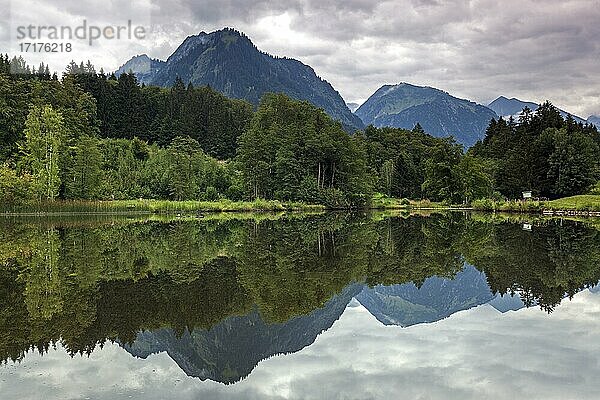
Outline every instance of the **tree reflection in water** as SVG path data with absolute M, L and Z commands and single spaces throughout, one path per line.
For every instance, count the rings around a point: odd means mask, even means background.
M 88 354 L 107 341 L 116 341 L 132 354 L 141 357 L 165 350 L 188 375 L 232 384 L 248 375 L 259 361 L 275 354 L 295 352 L 309 345 L 338 319 L 348 302 L 355 296 L 381 323 L 405 325 L 435 321 L 452 313 L 497 299 L 499 294 L 517 294 L 525 306 L 537 305 L 550 313 L 564 298 L 600 281 L 600 230 L 585 222 L 535 218 L 532 231 L 522 230 L 522 221 L 478 215 L 387 216 L 333 213 L 314 215 L 242 215 L 214 216 L 204 219 L 133 218 L 67 219 L 3 219 L 0 224 L 0 360 L 19 361 L 31 348 L 43 353 L 59 341 L 70 354 Z

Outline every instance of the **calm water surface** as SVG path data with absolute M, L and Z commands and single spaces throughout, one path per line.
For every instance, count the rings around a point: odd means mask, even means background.
M 200 218 L 123 217 L 65 218 L 0 218 L 0 387 L 1 399 L 407 399 L 598 399 L 597 378 L 600 374 L 600 293 L 595 289 L 600 277 L 600 222 L 465 214 L 418 216 L 331 214 L 315 215 L 207 215 Z

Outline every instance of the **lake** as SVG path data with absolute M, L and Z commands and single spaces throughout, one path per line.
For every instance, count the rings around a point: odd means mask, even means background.
M 597 378 L 600 374 L 600 276 L 600 221 L 453 212 L 446 214 L 418 215 L 386 213 L 258 214 L 212 214 L 179 217 L 143 216 L 1 217 L 0 224 L 0 390 L 3 399 L 372 399 L 597 399 Z

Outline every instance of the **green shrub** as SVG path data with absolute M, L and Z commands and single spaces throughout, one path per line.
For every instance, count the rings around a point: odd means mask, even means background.
M 203 195 L 203 200 L 210 201 L 215 201 L 219 200 L 220 197 L 218 192 L 216 188 L 212 186 L 208 186 L 205 191 Z
M 328 208 L 336 209 L 343 208 L 348 208 L 350 205 L 350 203 L 342 191 L 338 189 L 334 188 L 328 188 L 326 189 L 321 189 L 319 193 L 320 200 L 322 200 L 317 203 L 325 205 Z
M 17 204 L 21 204 L 33 199 L 33 190 L 31 177 L 27 175 L 22 176 L 18 176 L 14 170 L 5 164 L 0 164 L 0 203 L 6 205 Z
M 590 189 L 589 194 L 594 195 L 600 195 L 600 182 L 598 182 Z
M 498 208 L 499 204 L 493 200 L 491 199 L 485 198 L 487 199 L 481 199 L 473 201 L 471 205 L 473 209 L 480 211 L 496 211 Z

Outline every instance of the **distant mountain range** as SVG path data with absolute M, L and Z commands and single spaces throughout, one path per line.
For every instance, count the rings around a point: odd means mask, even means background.
M 196 86 L 209 86 L 231 98 L 245 99 L 256 105 L 265 92 L 282 92 L 295 99 L 305 100 L 323 109 L 331 116 L 342 123 L 348 131 L 363 128 L 362 121 L 349 110 L 339 93 L 326 81 L 317 76 L 311 67 L 293 59 L 274 57 L 259 50 L 244 34 L 232 29 L 224 29 L 210 33 L 203 33 L 187 37 L 183 42 L 166 61 L 152 59 L 146 55 L 139 55 L 129 60 L 116 71 L 117 75 L 131 71 L 136 74 L 140 82 L 164 87 L 172 85 L 178 76 L 186 83 L 191 83 Z
M 500 96 L 486 107 L 468 100 L 455 97 L 439 89 L 402 83 L 382 86 L 364 104 L 346 103 L 335 89 L 326 81 L 320 78 L 311 67 L 293 59 L 275 57 L 261 51 L 244 34 L 228 28 L 221 30 L 187 37 L 166 61 L 151 58 L 144 54 L 133 57 L 116 71 L 116 75 L 131 71 L 135 73 L 139 81 L 148 85 L 171 86 L 178 76 L 185 82 L 200 86 L 208 85 L 229 97 L 244 99 L 256 105 L 265 92 L 282 92 L 296 99 L 309 101 L 343 124 L 346 130 L 351 132 L 370 124 L 379 127 L 387 126 L 408 129 L 412 129 L 418 122 L 428 134 L 438 137 L 454 136 L 458 142 L 468 148 L 484 137 L 487 126 L 492 118 L 516 116 L 526 107 L 537 110 L 538 104 Z M 600 117 L 591 115 L 587 122 L 600 126 Z M 586 123 L 584 119 L 573 115 L 576 121 Z M 569 113 L 560 110 L 564 117 Z
M 388 126 L 407 129 L 412 129 L 418 122 L 426 132 L 438 137 L 454 136 L 458 142 L 468 147 L 474 144 L 483 137 L 491 119 L 498 117 L 491 109 L 467 100 L 457 98 L 443 91 L 434 88 L 417 86 L 405 83 L 395 85 L 385 85 L 379 89 L 363 104 L 355 112 L 365 124 L 380 127 Z
M 373 125 L 379 127 L 387 126 L 408 129 L 412 129 L 418 122 L 425 131 L 437 137 L 454 136 L 457 141 L 466 147 L 470 147 L 485 136 L 485 132 L 492 118 L 497 119 L 501 116 L 507 118 L 511 116 L 517 119 L 523 109 L 527 107 L 534 111 L 540 106 L 536 103 L 523 101 L 515 98 L 509 99 L 503 96 L 498 97 L 486 107 L 468 100 L 456 98 L 448 93 L 435 88 L 417 86 L 406 83 L 394 85 L 386 85 L 377 90 L 372 96 L 355 111 L 365 125 Z M 600 117 L 590 116 L 587 120 L 559 109 L 561 115 L 565 118 L 570 114 L 577 122 L 594 124 L 600 128 Z
M 127 72 L 134 72 L 137 78 L 140 83 L 150 84 L 157 73 L 166 65 L 165 61 L 150 58 L 146 54 L 142 54 L 133 57 L 124 65 L 118 69 L 115 73 L 117 76 Z
M 522 101 L 515 98 L 509 99 L 503 96 L 500 96 L 489 104 L 488 107 L 494 111 L 498 116 L 515 116 L 521 113 L 524 108 L 527 107 L 534 111 L 540 106 L 536 103 Z
M 417 324 L 434 322 L 447 317 L 457 312 L 488 303 L 501 312 L 520 309 L 525 306 L 519 297 L 503 296 L 493 294 L 488 285 L 486 275 L 470 265 L 467 266 L 452 279 L 448 279 L 437 277 L 430 277 L 419 287 L 412 283 L 387 286 L 366 287 L 356 298 L 377 320 L 386 325 L 392 325 L 409 326 Z
M 487 106 L 494 111 L 498 115 L 507 118 L 513 116 L 516 120 L 523 109 L 527 107 L 533 111 L 537 110 L 539 106 L 537 103 L 524 101 L 514 98 L 509 99 L 501 95 Z M 563 110 L 559 110 L 564 119 L 569 115 L 570 115 L 574 118 L 576 122 L 586 123 L 586 120 Z

